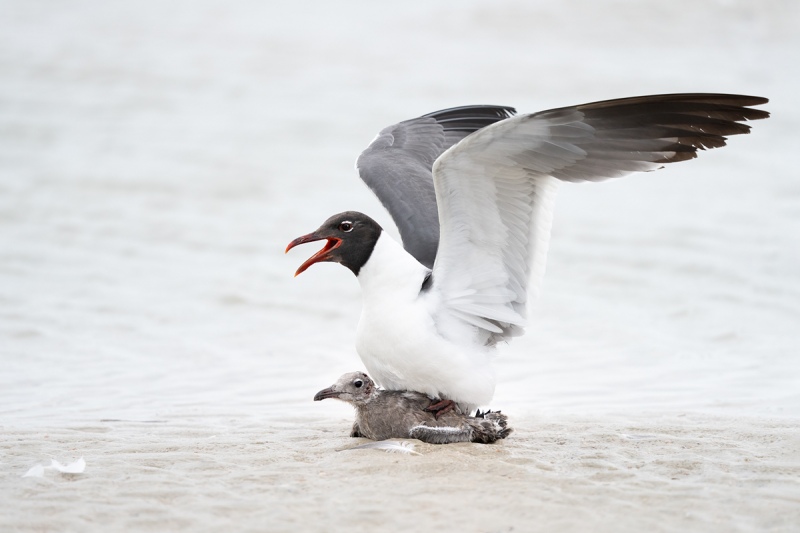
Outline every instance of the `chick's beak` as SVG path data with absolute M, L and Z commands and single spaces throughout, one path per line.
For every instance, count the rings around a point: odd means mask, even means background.
M 303 272 L 314 263 L 333 260 L 331 252 L 341 245 L 342 240 L 335 237 L 329 237 L 321 235 L 317 232 L 314 232 L 300 237 L 290 242 L 285 251 L 287 253 L 293 248 L 301 244 L 327 239 L 327 243 L 322 249 L 307 260 L 299 267 L 295 273 L 295 277 Z
M 331 398 L 338 398 L 342 392 L 335 391 L 333 387 L 328 388 L 324 389 L 315 394 L 314 401 L 320 401 L 324 399 Z

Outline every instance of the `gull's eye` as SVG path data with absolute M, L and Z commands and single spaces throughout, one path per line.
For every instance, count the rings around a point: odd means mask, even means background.
M 358 388 L 362 387 L 363 383 L 363 381 L 361 380 L 357 380 L 352 384 L 357 388 Z
M 344 221 L 339 224 L 338 229 L 341 231 L 345 232 L 349 232 L 353 230 L 353 223 L 349 221 Z

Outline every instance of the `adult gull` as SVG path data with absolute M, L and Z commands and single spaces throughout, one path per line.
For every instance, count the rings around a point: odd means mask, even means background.
M 739 95 L 694 93 L 645 96 L 604 101 L 514 116 L 514 108 L 499 106 L 465 106 L 436 112 L 384 128 L 356 161 L 359 174 L 386 207 L 400 231 L 402 246 L 391 238 L 378 223 L 363 213 L 350 211 L 331 216 L 316 231 L 293 240 L 285 251 L 304 243 L 326 239 L 325 247 L 299 266 L 296 275 L 319 261 L 339 262 L 354 272 L 362 288 L 363 302 L 355 346 L 370 375 L 385 389 L 418 391 L 440 400 L 430 407 L 433 411 L 458 407 L 466 413 L 492 400 L 496 378 L 491 362 L 495 344 L 523 333 L 529 295 L 536 295 L 545 267 L 556 189 L 560 181 L 596 181 L 660 168 L 666 164 L 695 158 L 700 150 L 723 147 L 728 136 L 749 133 L 750 127 L 742 122 L 769 117 L 768 112 L 751 107 L 767 103 L 767 98 Z

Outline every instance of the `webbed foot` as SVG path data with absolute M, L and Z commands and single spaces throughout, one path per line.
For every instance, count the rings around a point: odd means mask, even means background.
M 424 409 L 424 411 L 433 413 L 436 420 L 438 420 L 440 416 L 446 413 L 455 409 L 456 405 L 452 400 L 443 400 L 439 399 Z

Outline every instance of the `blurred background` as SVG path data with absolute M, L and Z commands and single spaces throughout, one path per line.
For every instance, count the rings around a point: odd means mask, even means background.
M 0 11 L 0 417 L 20 425 L 101 418 L 274 417 L 277 409 L 300 417 L 346 409 L 312 404 L 311 396 L 343 373 L 362 368 L 353 346 L 360 305 L 358 284 L 347 269 L 323 264 L 292 280 L 294 269 L 314 251 L 312 246 L 282 254 L 288 241 L 315 228 L 331 214 L 347 209 L 363 210 L 394 231 L 390 218 L 359 180 L 353 167 L 357 155 L 383 126 L 439 109 L 465 104 L 504 104 L 528 112 L 610 98 L 667 92 L 725 92 L 769 96 L 770 120 L 754 123 L 753 132 L 691 162 L 613 182 L 561 187 L 543 296 L 532 307 L 529 335 L 500 350 L 497 405 L 520 412 L 699 410 L 800 415 L 800 387 L 797 328 L 800 323 L 800 182 L 791 161 L 799 127 L 800 4 L 794 1 L 568 1 L 312 2 L 250 1 L 39 2 L 3 0 Z

